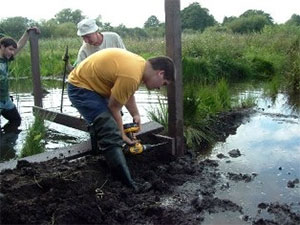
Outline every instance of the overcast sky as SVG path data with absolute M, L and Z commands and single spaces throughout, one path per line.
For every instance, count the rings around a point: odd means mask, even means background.
M 123 24 L 127 27 L 142 27 L 144 23 L 151 15 L 155 15 L 159 20 L 160 22 L 164 22 L 165 17 L 164 10 L 164 4 L 165 0 L 85 0 L 87 1 L 80 0 L 9 0 L 8 2 L 10 6 L 1 7 L 0 20 L 9 17 L 21 16 L 38 21 L 42 19 L 47 19 L 54 18 L 54 15 L 63 9 L 67 8 L 76 9 L 80 9 L 84 15 L 90 18 L 95 18 L 100 14 L 102 18 L 102 22 L 110 22 L 112 26 L 116 26 Z M 294 14 L 300 15 L 300 0 L 181 0 L 181 10 L 194 2 L 199 2 L 202 7 L 208 9 L 210 14 L 219 22 L 222 22 L 225 16 L 238 16 L 249 9 L 263 10 L 264 12 L 269 13 L 274 20 L 275 23 L 284 23 Z

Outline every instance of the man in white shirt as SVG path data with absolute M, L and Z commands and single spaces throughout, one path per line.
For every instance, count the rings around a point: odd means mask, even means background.
M 97 22 L 93 19 L 84 19 L 77 24 L 78 32 L 77 30 L 77 35 L 82 37 L 83 41 L 83 43 L 79 50 L 78 54 L 77 59 L 73 66 L 69 63 L 68 68 L 70 71 L 77 65 L 86 58 L 92 54 L 100 50 L 108 48 L 119 48 L 126 49 L 124 44 L 121 38 L 117 33 L 113 32 L 99 32 L 99 28 L 96 23 Z

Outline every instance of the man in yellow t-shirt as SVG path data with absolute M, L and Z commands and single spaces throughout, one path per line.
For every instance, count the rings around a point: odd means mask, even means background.
M 87 122 L 92 125 L 94 132 L 96 133 L 98 142 L 103 153 L 111 168 L 116 171 L 126 184 L 134 188 L 137 188 L 130 175 L 122 150 L 123 141 L 129 144 L 134 144 L 125 134 L 123 128 L 123 124 L 120 112 L 121 108 L 125 106 L 133 118 L 134 122 L 141 126 L 140 116 L 135 99 L 134 94 L 138 89 L 142 82 L 149 90 L 157 88 L 157 89 L 174 81 L 175 71 L 173 62 L 170 58 L 163 56 L 151 58 L 147 60 L 138 55 L 123 49 L 113 48 L 108 48 L 95 53 L 84 60 L 69 74 L 68 81 L 68 93 L 70 100 Z

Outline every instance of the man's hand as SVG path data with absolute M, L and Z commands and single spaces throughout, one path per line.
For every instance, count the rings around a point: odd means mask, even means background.
M 69 55 L 65 54 L 64 55 L 63 57 L 62 55 L 62 60 L 67 63 L 68 61 L 69 63 Z
M 29 33 L 29 31 L 34 30 L 36 34 L 40 34 L 41 33 L 39 28 L 35 26 L 32 26 L 28 28 L 27 27 L 26 32 Z
M 35 26 L 30 26 L 32 27 L 27 28 L 20 39 L 18 41 L 17 45 L 17 49 L 15 51 L 15 57 L 25 45 L 29 38 L 29 31 L 34 30 L 36 34 L 40 34 L 41 33 L 39 29 Z
M 129 145 L 132 145 L 136 143 L 136 141 L 135 140 L 131 140 L 130 138 L 125 135 L 127 134 L 122 135 L 122 137 L 123 141 Z
M 133 117 L 133 122 L 137 124 L 139 128 L 140 131 L 141 129 L 141 119 L 139 114 L 135 115 Z

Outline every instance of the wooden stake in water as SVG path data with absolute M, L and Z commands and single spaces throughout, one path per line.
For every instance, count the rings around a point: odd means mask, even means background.
M 60 112 L 62 112 L 63 102 L 63 97 L 64 91 L 65 81 L 67 69 L 68 62 L 69 58 L 68 51 L 68 45 L 67 45 L 64 57 L 63 59 L 65 63 L 64 65 L 63 80 L 62 88 L 61 101 Z
M 39 52 L 38 39 L 38 34 L 33 30 L 29 30 L 28 35 L 29 33 L 29 37 L 31 56 L 31 63 L 32 75 L 33 85 L 34 101 L 34 105 L 36 106 L 43 107 L 42 100 L 42 88 L 40 74 Z

